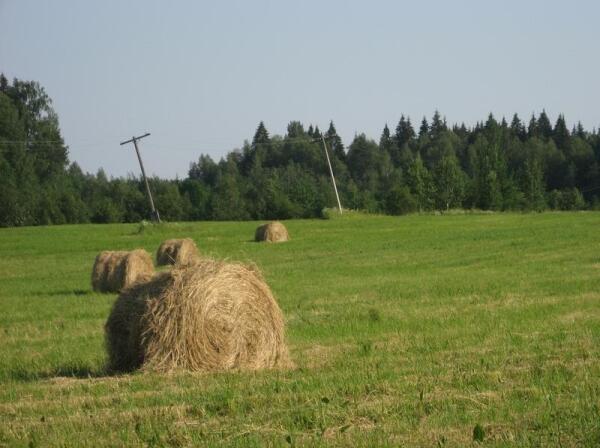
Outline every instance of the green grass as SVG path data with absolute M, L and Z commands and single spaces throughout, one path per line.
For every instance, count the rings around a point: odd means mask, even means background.
M 0 446 L 399 446 L 600 446 L 600 213 L 544 213 L 386 217 L 353 215 L 329 220 L 287 221 L 292 242 L 276 245 L 251 243 L 256 223 L 185 223 L 148 227 L 138 234 L 138 225 L 94 225 L 0 230 Z M 104 372 L 103 326 L 115 296 L 92 293 L 89 280 L 94 257 L 100 250 L 142 247 L 154 252 L 163 238 L 193 236 L 203 253 L 226 259 L 253 261 L 261 267 L 286 316 L 288 343 L 297 368 L 291 371 L 205 374 L 137 374 L 109 376 Z

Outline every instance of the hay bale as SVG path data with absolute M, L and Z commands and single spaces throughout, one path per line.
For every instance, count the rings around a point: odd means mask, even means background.
M 189 238 L 183 239 L 170 239 L 162 242 L 157 252 L 157 265 L 180 264 L 187 264 L 191 263 L 199 257 L 199 251 L 193 239 Z
M 118 371 L 128 371 L 142 367 L 146 370 L 165 371 L 184 369 L 195 371 L 217 371 L 233 369 L 252 370 L 290 366 L 284 338 L 284 323 L 281 311 L 268 286 L 256 269 L 237 263 L 227 263 L 204 258 L 190 265 L 176 265 L 169 271 L 158 274 L 151 281 L 137 284 L 121 292 L 115 303 L 105 326 L 106 344 L 109 356 L 109 368 Z
M 105 292 L 117 292 L 139 281 L 147 280 L 154 274 L 154 268 L 150 254 L 143 249 L 137 249 L 129 252 L 125 251 L 104 251 L 97 255 L 92 272 L 92 286 L 94 291 Z
M 260 226 L 256 229 L 255 236 L 255 241 L 259 242 L 263 241 L 270 242 L 284 242 L 290 240 L 288 232 L 286 228 L 281 222 L 277 221 L 273 221 Z

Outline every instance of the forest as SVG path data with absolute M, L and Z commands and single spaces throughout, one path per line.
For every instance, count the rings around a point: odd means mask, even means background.
M 600 132 L 585 130 L 580 122 L 570 128 L 561 114 L 553 125 L 545 110 L 524 120 L 516 114 L 508 121 L 492 115 L 470 127 L 460 124 L 449 125 L 439 111 L 435 111 L 431 118 L 415 123 L 402 114 L 396 126 L 384 125 L 378 142 L 360 133 L 345 147 L 332 121 L 326 130 L 291 120 L 284 136 L 271 135 L 261 120 L 253 137 L 217 161 L 204 153 L 191 163 L 186 179 L 149 178 L 150 186 L 162 219 L 170 221 L 219 220 L 255 220 L 322 217 L 325 209 L 337 205 L 321 140 L 326 142 L 344 208 L 391 215 L 459 209 L 505 211 L 579 210 L 600 208 Z M 38 82 L 15 79 L 11 82 L 2 74 L 0 78 L 0 227 L 78 223 L 138 222 L 151 216 L 143 183 L 139 177 L 109 178 L 102 169 L 95 173 L 85 173 L 74 160 L 70 162 L 68 148 L 61 134 L 58 117 L 44 88 Z

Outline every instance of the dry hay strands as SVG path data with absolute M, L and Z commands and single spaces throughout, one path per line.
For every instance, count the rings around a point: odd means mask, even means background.
M 289 241 L 290 237 L 286 228 L 281 222 L 277 221 L 273 221 L 262 225 L 257 228 L 255 234 L 255 241 L 259 242 L 263 241 L 270 242 L 282 242 Z
M 154 268 L 152 259 L 149 253 L 141 249 L 130 251 L 103 251 L 96 257 L 92 273 L 92 286 L 95 291 L 104 292 L 117 292 L 140 281 L 148 280 L 154 273 Z
M 183 239 L 170 239 L 162 242 L 157 252 L 157 265 L 180 264 L 189 264 L 195 261 L 199 256 L 199 251 L 193 239 L 189 238 Z
M 252 370 L 268 368 L 285 368 L 291 366 L 284 336 L 284 321 L 282 313 L 268 286 L 255 268 L 236 263 L 227 263 L 204 258 L 191 265 L 176 265 L 169 271 L 158 274 L 149 282 L 137 284 L 121 293 L 114 305 L 105 327 L 110 370 L 127 371 L 142 367 L 146 370 L 165 371 L 180 369 L 195 371 Z

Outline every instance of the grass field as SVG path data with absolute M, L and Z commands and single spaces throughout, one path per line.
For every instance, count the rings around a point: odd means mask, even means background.
M 192 445 L 263 446 L 600 446 L 600 213 L 546 213 L 384 217 L 355 215 L 343 218 L 286 222 L 293 241 L 277 245 L 251 243 L 256 223 L 180 223 L 138 231 L 138 225 L 95 225 L 0 229 L 0 446 L 188 446 Z M 164 238 L 181 236 L 193 237 L 203 253 L 226 259 L 253 261 L 261 267 L 286 316 L 288 341 L 296 369 L 289 371 L 205 374 L 136 374 L 109 376 L 104 371 L 103 326 L 115 296 L 92 293 L 89 280 L 95 254 L 102 249 L 129 249 L 142 246 L 153 253 Z

